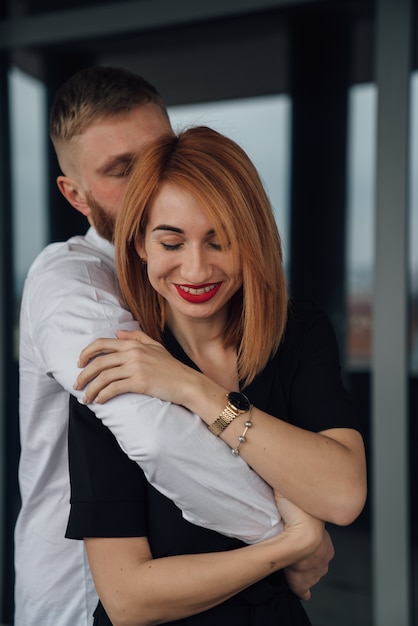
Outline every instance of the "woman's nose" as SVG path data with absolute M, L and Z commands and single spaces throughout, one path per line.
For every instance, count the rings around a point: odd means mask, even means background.
M 197 284 L 202 284 L 209 278 L 211 271 L 207 256 L 204 250 L 199 246 L 193 246 L 188 249 L 183 262 L 182 274 L 190 283 Z

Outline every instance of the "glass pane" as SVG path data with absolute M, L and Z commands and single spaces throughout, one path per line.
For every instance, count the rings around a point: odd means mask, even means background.
M 376 122 L 376 89 L 373 84 L 353 86 L 349 95 L 349 129 L 347 186 L 348 190 L 347 207 L 347 254 L 346 265 L 347 287 L 347 333 L 346 352 L 348 369 L 370 369 L 372 342 L 372 300 L 374 252 L 374 185 Z
M 15 297 L 19 300 L 25 276 L 31 263 L 46 242 L 46 142 L 48 138 L 45 117 L 45 89 L 39 81 L 14 68 L 9 74 L 10 93 L 11 131 L 12 172 L 14 271 Z

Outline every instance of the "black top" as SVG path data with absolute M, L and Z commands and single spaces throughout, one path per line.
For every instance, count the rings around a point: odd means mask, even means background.
M 221 551 L 243 546 L 242 542 L 194 525 L 184 520 L 177 506 L 151 486 L 138 466 L 124 454 L 111 433 L 89 409 L 72 398 L 70 406 L 69 448 L 71 488 L 71 510 L 66 536 L 70 538 L 147 536 L 154 558 L 173 555 Z M 310 306 L 300 307 L 291 302 L 288 323 L 280 349 L 261 374 L 243 391 L 256 407 L 300 427 L 315 431 L 338 427 L 360 428 L 352 403 L 341 381 L 336 340 L 328 318 Z M 192 626 L 216 625 L 281 626 L 306 626 L 310 624 L 300 602 L 288 589 L 282 572 L 277 572 L 209 611 L 171 623 Z M 171 333 L 166 331 L 163 341 L 165 346 L 174 356 L 190 366 L 196 367 L 183 351 Z M 99 603 L 95 616 L 95 626 L 107 626 L 111 623 Z

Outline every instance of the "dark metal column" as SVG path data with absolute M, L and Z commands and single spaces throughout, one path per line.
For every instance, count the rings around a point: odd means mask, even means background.
M 5 623 L 12 623 L 13 615 L 13 586 L 14 582 L 13 555 L 13 543 L 12 539 L 16 510 L 16 487 L 18 412 L 17 365 L 14 342 L 14 307 L 16 306 L 13 289 L 12 236 L 12 208 L 11 187 L 8 82 L 8 55 L 3 52 L 0 56 L 0 217 L 1 221 L 0 234 L 0 405 L 0 595 L 0 620 Z
M 348 14 L 313 9 L 294 16 L 291 32 L 291 93 L 293 105 L 292 150 L 292 184 L 291 188 L 290 283 L 291 294 L 296 298 L 313 300 L 331 316 L 342 350 L 344 333 L 345 287 L 345 230 L 346 174 L 347 95 L 349 66 L 350 22 Z

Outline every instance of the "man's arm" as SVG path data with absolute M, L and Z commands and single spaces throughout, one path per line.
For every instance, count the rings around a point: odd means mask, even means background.
M 240 457 L 234 457 L 226 444 L 211 435 L 199 418 L 182 408 L 145 396 L 127 394 L 102 405 L 92 405 L 96 415 L 115 435 L 122 449 L 141 466 L 150 482 L 165 495 L 171 498 L 183 512 L 185 518 L 192 522 L 251 543 L 277 534 L 282 527 L 271 489 Z M 132 317 L 121 305 L 113 272 L 106 263 L 85 252 L 82 246 L 48 258 L 48 262 L 32 271 L 26 285 L 23 305 L 30 314 L 40 367 L 70 393 L 74 394 L 73 385 L 78 373 L 77 360 L 82 348 L 99 336 L 113 337 L 118 329 L 132 330 L 138 328 Z

